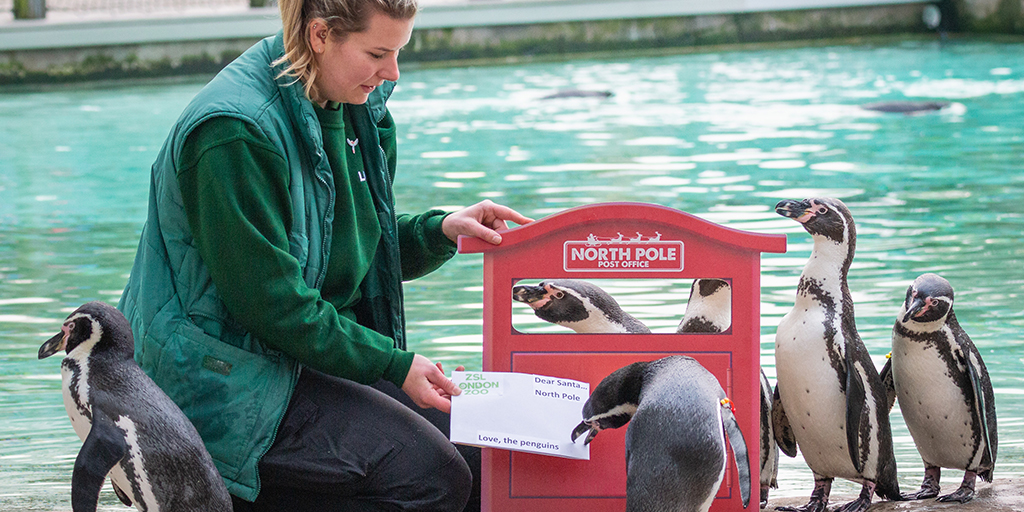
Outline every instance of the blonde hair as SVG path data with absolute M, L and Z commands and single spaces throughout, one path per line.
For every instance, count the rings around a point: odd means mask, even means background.
M 277 77 L 289 76 L 296 78 L 293 83 L 302 82 L 305 94 L 311 101 L 317 102 L 321 101 L 319 91 L 315 82 L 319 71 L 310 42 L 309 23 L 315 19 L 322 19 L 327 23 L 330 37 L 343 40 L 348 34 L 360 32 L 366 30 L 370 16 L 374 13 L 382 13 L 392 18 L 401 20 L 410 19 L 416 15 L 418 9 L 417 0 L 279 0 L 283 29 L 284 55 L 273 62 L 272 67 L 285 63 L 289 64 Z

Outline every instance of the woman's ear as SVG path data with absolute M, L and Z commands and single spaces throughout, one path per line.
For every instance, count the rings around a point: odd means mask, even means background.
M 329 27 L 325 21 L 321 18 L 310 20 L 309 25 L 309 45 L 314 53 L 321 54 L 325 51 L 326 42 L 330 31 Z

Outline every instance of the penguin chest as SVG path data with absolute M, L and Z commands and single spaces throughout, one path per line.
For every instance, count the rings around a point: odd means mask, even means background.
M 84 441 L 91 430 L 91 408 L 89 396 L 88 372 L 89 368 L 87 359 L 80 359 L 69 357 L 62 362 L 61 370 L 63 402 L 73 428 L 80 439 Z
M 980 462 L 981 451 L 975 442 L 974 427 L 977 420 L 974 416 L 973 395 L 968 396 L 958 385 L 957 373 L 963 374 L 967 370 L 950 364 L 940 351 L 950 349 L 916 341 L 896 336 L 893 345 L 892 364 L 893 378 L 901 413 L 924 461 L 940 467 L 963 469 Z
M 816 473 L 825 476 L 853 479 L 859 476 L 849 456 L 846 429 L 846 397 L 832 359 L 839 357 L 838 349 L 829 349 L 831 343 L 835 346 L 842 346 L 842 336 L 835 330 L 829 331 L 830 319 L 821 311 L 815 308 L 795 310 L 786 316 L 780 324 L 776 339 L 776 363 L 778 386 L 783 408 L 790 422 L 798 445 L 808 466 Z
M 576 332 L 581 333 L 625 333 L 629 332 L 625 325 L 621 323 L 608 318 L 603 312 L 588 309 L 586 318 L 578 321 L 559 321 L 555 323 L 571 329 Z

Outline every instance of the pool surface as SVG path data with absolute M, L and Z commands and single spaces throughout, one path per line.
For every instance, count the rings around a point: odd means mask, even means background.
M 796 222 L 777 216 L 772 208 L 780 199 L 830 195 L 845 201 L 858 223 L 857 253 L 849 278 L 860 333 L 879 367 L 889 349 L 891 328 L 909 282 L 923 272 L 939 272 L 955 286 L 957 317 L 980 349 L 995 386 L 1000 443 L 995 478 L 1024 475 L 1024 251 L 1024 44 L 970 40 L 751 50 L 653 57 L 625 55 L 605 59 L 509 66 L 406 71 L 389 105 L 399 125 L 400 163 L 396 197 L 401 212 L 460 207 L 491 198 L 537 219 L 579 205 L 611 201 L 638 201 L 669 206 L 733 228 L 788 235 L 788 253 L 762 256 L 762 365 L 774 382 L 774 328 L 792 305 L 799 274 L 810 253 L 811 239 Z M 150 166 L 176 116 L 203 84 L 195 83 L 57 89 L 41 93 L 0 93 L 0 508 L 28 510 L 70 509 L 70 472 L 80 445 L 65 414 L 60 395 L 59 358 L 36 360 L 38 347 L 79 304 L 91 300 L 116 302 L 126 281 L 145 216 Z M 411 349 L 451 366 L 480 369 L 482 264 L 479 255 L 460 255 L 438 272 L 406 285 Z M 613 289 L 622 306 L 658 329 L 679 321 L 675 311 L 650 305 L 650 288 L 620 285 Z M 918 487 L 924 469 L 902 418 L 893 413 L 893 431 L 902 487 Z M 776 496 L 809 496 L 813 478 L 801 459 L 783 458 Z M 950 102 L 946 108 L 917 116 L 863 110 L 861 104 L 897 100 Z M 541 99 L 564 89 L 607 91 L 612 95 Z M 111 510 L 124 510 L 107 485 L 101 503 Z M 855 492 L 860 486 L 838 481 L 834 493 Z M 945 470 L 943 482 L 956 483 L 963 473 Z M 687 293 L 684 287 L 669 287 L 658 294 Z M 526 310 L 516 320 L 537 323 Z

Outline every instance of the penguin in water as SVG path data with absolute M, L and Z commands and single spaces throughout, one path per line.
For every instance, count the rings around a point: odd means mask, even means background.
M 800 222 L 814 240 L 813 252 L 800 277 L 794 307 L 780 322 L 776 333 L 777 407 L 775 415 L 788 422 L 791 428 L 777 429 L 776 436 L 787 455 L 795 455 L 794 439 L 815 477 L 815 487 L 809 502 L 804 507 L 781 507 L 777 510 L 818 511 L 826 510 L 832 481 L 837 477 L 862 483 L 860 498 L 841 506 L 836 512 L 861 512 L 870 506 L 873 493 L 890 500 L 900 500 L 886 394 L 882 381 L 856 329 L 853 303 L 846 278 L 855 253 L 856 231 L 854 220 L 848 208 L 839 199 L 815 198 L 801 201 L 785 200 L 776 204 L 776 213 Z
M 987 370 L 979 352 L 967 334 L 960 326 L 953 310 L 954 292 L 950 282 L 938 275 L 929 273 L 920 276 L 910 285 L 893 329 L 891 356 L 882 371 L 883 377 L 890 377 L 900 404 L 901 412 L 925 465 L 924 479 L 919 492 L 904 495 L 904 499 L 924 499 L 939 496 L 941 467 L 965 470 L 961 487 L 953 493 L 939 497 L 939 501 L 965 503 L 974 497 L 976 477 L 991 483 L 997 449 L 996 415 L 993 390 Z
M 528 304 L 539 318 L 571 329 L 579 333 L 650 333 L 649 328 L 641 322 L 621 309 L 619 305 L 606 291 L 591 283 L 584 281 L 565 279 L 543 281 L 537 285 L 517 285 L 513 287 L 513 299 Z
M 115 308 L 103 302 L 88 302 L 67 317 L 60 332 L 40 346 L 38 357 L 44 359 L 64 349 L 67 354 L 61 366 L 64 403 L 74 429 L 84 443 L 75 461 L 72 478 L 72 504 L 74 512 L 95 512 L 102 483 L 109 475 L 118 498 L 127 506 L 135 506 L 139 511 L 211 512 L 232 510 L 231 499 L 221 477 L 195 428 L 177 406 L 141 369 L 133 360 L 134 342 L 128 320 Z
M 862 109 L 888 113 L 899 113 L 907 115 L 913 115 L 939 111 L 950 106 L 951 102 L 931 101 L 916 102 L 914 101 L 888 101 L 882 102 L 864 104 L 860 106 Z
M 613 92 L 605 90 L 593 90 L 571 89 L 563 89 L 539 98 L 542 100 L 546 100 L 572 98 L 592 98 L 605 99 L 613 96 Z
M 717 333 L 727 331 L 731 325 L 731 286 L 728 280 L 702 278 L 693 280 L 685 314 L 677 328 L 677 333 Z M 777 489 L 778 457 L 778 446 L 775 440 L 772 417 L 773 393 L 771 385 L 762 369 L 760 373 L 760 423 L 761 427 L 760 450 L 760 508 L 766 508 L 771 487 Z
M 750 495 L 750 477 L 748 451 L 741 431 L 731 409 L 731 404 L 717 379 L 695 360 L 678 354 L 650 362 L 636 362 L 615 371 L 600 382 L 582 409 L 584 419 L 570 434 L 573 441 L 586 433 L 584 443 L 588 445 L 601 430 L 629 425 L 626 435 L 627 512 L 706 512 L 711 506 L 726 474 L 727 440 L 734 454 L 743 506 L 748 507 Z

